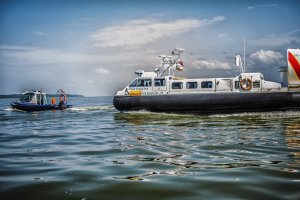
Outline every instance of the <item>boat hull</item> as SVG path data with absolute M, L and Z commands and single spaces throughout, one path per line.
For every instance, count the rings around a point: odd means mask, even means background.
M 281 111 L 294 109 L 296 110 L 300 110 L 300 92 L 270 92 L 266 93 L 218 93 L 184 94 L 152 95 L 154 96 L 114 96 L 113 103 L 115 108 L 120 111 L 127 111 L 146 110 L 156 112 L 202 113 L 204 114 L 217 113 L 255 112 L 266 111 Z
M 63 108 L 58 105 L 52 105 L 48 104 L 44 105 L 40 105 L 29 103 L 22 103 L 15 102 L 11 103 L 12 108 L 29 112 L 41 111 L 52 110 L 62 110 L 67 108 L 71 108 L 73 106 L 71 105 L 66 105 L 66 107 L 62 109 Z

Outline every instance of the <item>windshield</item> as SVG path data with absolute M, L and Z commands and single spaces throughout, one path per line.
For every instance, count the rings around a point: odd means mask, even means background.
M 31 101 L 33 96 L 34 96 L 34 93 L 27 93 L 23 95 L 20 99 L 21 102 L 30 102 Z
M 129 86 L 130 87 L 151 87 L 151 79 L 137 79 L 133 81 Z

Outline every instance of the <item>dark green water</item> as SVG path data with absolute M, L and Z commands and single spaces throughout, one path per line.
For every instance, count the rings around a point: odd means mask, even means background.
M 300 112 L 281 112 L 203 116 L 164 114 L 141 112 L 120 113 L 113 108 L 110 97 L 99 97 L 95 98 L 73 98 L 71 103 L 77 106 L 71 110 L 53 112 L 27 113 L 9 109 L 9 105 L 12 99 L 0 99 L 0 189 L 1 199 L 77 199 L 81 200 L 98 199 L 249 199 L 300 199 Z

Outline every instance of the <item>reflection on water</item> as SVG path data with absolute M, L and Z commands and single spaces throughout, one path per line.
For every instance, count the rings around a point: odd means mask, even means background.
M 295 122 L 297 123 L 296 124 L 290 125 L 289 124 L 286 128 L 286 132 L 285 134 L 286 136 L 286 140 L 288 147 L 293 148 L 299 148 L 300 146 L 300 120 Z
M 299 141 L 300 123 L 299 112 L 292 112 L 257 113 L 247 113 L 227 115 L 216 115 L 206 116 L 188 115 L 142 112 L 135 112 L 115 113 L 114 116 L 115 121 L 121 123 L 128 123 L 136 127 L 139 132 L 144 132 L 143 127 L 151 127 L 161 133 L 159 138 L 155 138 L 156 133 L 149 135 L 145 132 L 146 136 L 138 136 L 136 139 L 145 146 L 152 149 L 163 149 L 164 157 L 135 157 L 138 161 L 162 163 L 169 165 L 179 166 L 183 168 L 215 169 L 226 168 L 257 167 L 274 167 L 270 165 L 282 165 L 281 169 L 293 172 L 299 172 Z M 285 162 L 287 158 L 278 156 L 283 152 L 276 153 L 277 149 L 276 146 L 285 145 L 284 140 L 287 144 L 287 147 L 296 151 L 291 151 L 288 156 L 294 157 L 292 164 Z M 196 160 L 200 157 L 202 162 L 197 162 L 193 160 L 185 160 L 188 158 L 194 158 L 195 151 L 197 153 Z M 178 152 L 178 149 L 185 149 L 186 153 L 176 154 L 174 159 L 172 152 Z M 166 153 L 171 150 L 170 154 Z M 133 147 L 131 144 L 127 146 Z M 167 159 L 164 155 L 168 155 Z
M 281 112 L 202 116 L 143 112 L 118 112 L 111 106 L 111 97 L 105 98 L 78 98 L 73 100 L 74 108 L 66 111 L 35 113 L 17 112 L 8 109 L 6 101 L 0 101 L 0 190 L 1 196 L 11 199 L 148 199 L 299 199 L 300 177 L 299 153 L 300 129 L 300 112 Z
M 285 140 L 289 149 L 291 149 L 291 154 L 295 163 L 291 163 L 287 165 L 292 168 L 300 169 L 300 120 L 296 120 L 294 123 L 296 124 L 288 125 L 286 128 L 285 136 Z

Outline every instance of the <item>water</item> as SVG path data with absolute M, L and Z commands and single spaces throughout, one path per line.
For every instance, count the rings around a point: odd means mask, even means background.
M 96 98 L 72 98 L 70 103 L 76 106 L 72 110 L 31 113 L 12 110 L 8 107 L 12 99 L 0 99 L 0 187 L 1 199 L 77 199 L 81 200 L 100 199 L 243 199 L 300 199 L 300 112 L 280 112 L 203 116 L 183 115 L 141 112 L 120 113 L 113 108 L 110 97 L 98 97 Z

